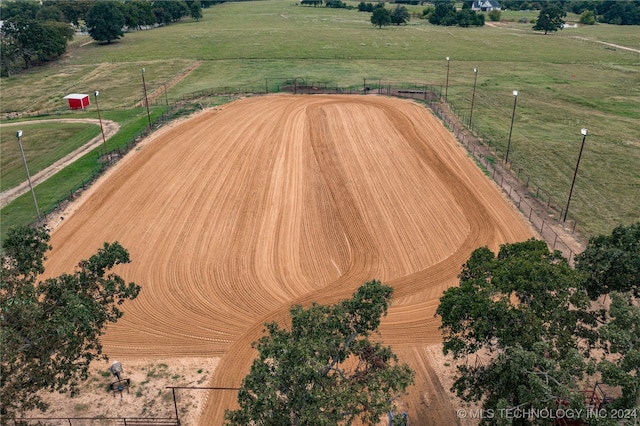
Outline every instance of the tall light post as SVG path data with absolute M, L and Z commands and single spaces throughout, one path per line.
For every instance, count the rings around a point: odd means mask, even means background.
M 446 57 L 447 65 L 446 81 L 445 88 L 445 103 L 447 102 L 448 96 L 448 83 L 449 75 L 450 61 L 450 57 Z
M 32 195 L 39 221 L 41 217 L 34 190 L 32 184 L 30 177 L 29 171 L 28 169 L 24 152 L 21 142 L 22 130 L 17 130 L 16 135 L 21 153 L 22 158 L 26 173 L 28 182 Z
M 583 136 L 582 142 L 577 161 L 572 182 L 564 214 L 563 221 L 566 221 L 569 207 L 573 190 L 575 183 L 579 165 L 584 146 L 585 142 L 588 132 L 586 128 L 582 128 L 581 133 Z
M 514 121 L 516 108 L 516 104 L 518 95 L 518 91 L 514 90 L 513 92 L 514 100 L 512 116 L 511 121 L 510 132 L 508 142 L 505 159 L 505 163 L 509 164 L 508 163 L 508 160 L 511 140 Z
M 107 157 L 108 154 L 105 135 L 104 133 L 99 106 L 98 99 L 99 91 L 95 91 L 94 94 L 95 99 L 96 103 L 97 111 L 99 119 L 103 142 L 103 144 L 105 152 L 105 157 Z
M 472 98 L 470 114 L 469 123 L 469 127 L 473 126 L 472 125 L 472 119 L 474 103 L 475 98 L 476 86 L 477 80 L 478 70 L 479 69 L 475 68 L 473 70 L 475 75 L 474 80 L 474 85 Z
M 150 132 L 152 126 L 151 123 L 150 115 L 149 106 L 147 95 L 145 80 L 145 68 L 142 68 L 142 78 L 144 95 L 148 118 L 149 126 L 149 130 Z

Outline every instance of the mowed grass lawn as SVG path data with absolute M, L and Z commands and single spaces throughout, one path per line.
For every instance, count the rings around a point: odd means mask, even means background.
M 35 186 L 34 190 L 41 214 L 48 214 L 67 196 L 93 178 L 100 172 L 104 165 L 102 144 L 86 154 L 42 183 Z M 13 143 L 17 144 L 15 133 L 16 129 L 23 129 L 22 142 L 37 146 L 36 151 L 42 153 L 27 159 L 30 171 L 34 175 L 32 164 L 47 158 L 51 160 L 61 157 L 68 140 L 79 139 L 81 135 L 89 129 L 81 130 L 64 139 L 51 138 L 46 149 L 40 146 L 46 135 L 55 134 L 61 136 L 59 127 L 61 123 L 40 123 L 38 124 L 0 127 L 2 139 L 2 146 Z M 148 120 L 146 110 L 141 108 L 127 110 L 106 112 L 103 116 L 104 119 L 116 121 L 120 126 L 120 131 L 106 142 L 108 150 L 122 148 L 131 143 L 133 139 L 142 133 L 147 126 Z M 0 210 L 0 242 L 5 238 L 8 228 L 19 225 L 27 225 L 36 221 L 37 217 L 31 194 L 27 191 Z M 10 163 L 11 168 L 15 169 L 19 179 L 26 180 L 21 159 L 19 157 L 19 166 L 14 165 L 15 160 Z M 167 109 L 162 107 L 151 108 L 151 119 L 155 120 Z M 78 119 L 91 117 L 91 112 L 77 112 L 75 115 Z M 96 127 L 99 134 L 99 127 L 91 124 L 80 123 L 84 126 Z M 3 154 L 3 172 L 5 159 Z M 58 141 L 57 147 L 53 141 Z
M 0 126 L 0 191 L 5 191 L 14 187 L 27 179 L 16 135 L 17 130 L 23 130 L 21 141 L 29 170 L 32 176 L 49 166 L 59 159 L 88 142 L 100 133 L 99 126 L 88 123 L 40 123 L 32 124 L 5 126 Z
M 167 92 L 169 100 L 200 90 L 217 87 L 244 87 L 263 92 L 267 83 L 272 91 L 276 82 L 295 78 L 341 86 L 362 87 L 363 81 L 426 83 L 443 89 L 446 77 L 446 57 L 450 56 L 448 99 L 457 110 L 468 116 L 473 88 L 473 68 L 479 69 L 473 113 L 474 124 L 504 153 L 508 139 L 513 103 L 512 89 L 519 92 L 510 156 L 514 168 L 552 195 L 553 204 L 562 208 L 566 202 L 581 141 L 580 128 L 589 129 L 569 215 L 588 236 L 608 232 L 618 224 L 640 221 L 640 54 L 627 53 L 583 40 L 603 41 L 640 49 L 639 28 L 598 25 L 565 30 L 547 36 L 531 31 L 531 24 L 517 24 L 519 13 L 531 20 L 538 12 L 509 12 L 509 22 L 477 28 L 436 27 L 414 17 L 407 26 L 376 28 L 369 22 L 370 14 L 356 11 L 306 7 L 282 0 L 269 0 L 258 2 L 225 3 L 205 10 L 203 19 L 197 23 L 189 19 L 163 28 L 127 33 L 123 39 L 110 45 L 91 44 L 72 49 L 66 57 L 46 67 L 41 67 L 3 80 L 2 109 L 6 111 L 64 108 L 61 97 L 68 93 L 101 90 L 101 109 L 129 108 L 142 98 L 141 70 L 144 66 L 147 92 L 164 95 L 165 84 L 198 61 L 198 68 Z M 418 13 L 423 7 L 410 7 Z

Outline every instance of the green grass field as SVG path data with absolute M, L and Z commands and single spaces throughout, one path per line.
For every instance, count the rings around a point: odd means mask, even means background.
M 30 174 L 34 175 L 74 150 L 85 144 L 100 133 L 99 126 L 86 123 L 44 123 L 40 124 L 28 124 L 17 126 L 4 126 L 0 128 L 0 192 L 14 187 L 27 179 L 15 133 L 19 129 L 24 132 L 21 140 Z
M 63 198 L 82 186 L 89 181 L 103 168 L 104 164 L 100 159 L 104 152 L 101 146 L 88 153 L 80 159 L 37 186 L 33 189 L 42 215 L 52 211 Z M 146 128 L 148 124 L 147 112 L 142 108 L 128 110 L 109 112 L 104 113 L 102 118 L 118 122 L 121 127 L 119 132 L 108 140 L 107 146 L 109 150 L 121 148 L 128 144 Z M 7 231 L 10 227 L 20 225 L 27 225 L 36 221 L 37 216 L 31 193 L 27 192 L 20 196 L 0 210 L 0 241 L 4 239 Z M 167 109 L 161 107 L 157 107 L 151 110 L 151 117 L 153 121 Z M 4 133 L 7 129 L 13 131 L 17 128 L 12 126 L 7 128 L 2 127 L 3 142 L 15 142 L 15 132 L 12 139 L 4 141 Z M 77 115 L 78 119 L 88 117 L 91 113 L 83 112 Z M 51 123 L 34 125 L 55 128 Z M 24 131 L 26 136 L 27 126 L 22 126 Z
M 369 22 L 370 14 L 351 10 L 305 7 L 283 0 L 227 3 L 204 10 L 204 18 L 198 22 L 189 20 L 154 30 L 132 32 L 112 45 L 89 44 L 72 48 L 67 56 L 46 67 L 39 67 L 2 81 L 2 112 L 65 108 L 62 97 L 69 92 L 89 93 L 100 89 L 101 107 L 107 110 L 129 109 L 142 98 L 141 67 L 146 68 L 145 77 L 148 93 L 164 93 L 164 84 L 199 60 L 199 67 L 168 92 L 169 101 L 198 90 L 237 85 L 263 91 L 266 84 L 296 78 L 345 86 L 361 86 L 364 78 L 371 81 L 419 83 L 442 87 L 446 78 L 446 56 L 451 57 L 447 100 L 462 114 L 468 116 L 473 88 L 473 68 L 479 69 L 473 115 L 475 125 L 502 153 L 506 149 L 515 89 L 519 92 L 510 156 L 513 166 L 550 194 L 556 206 L 565 205 L 581 141 L 580 129 L 585 126 L 589 131 L 569 215 L 587 235 L 607 233 L 616 225 L 640 220 L 640 54 L 614 50 L 594 42 L 607 42 L 640 49 L 640 33 L 637 27 L 598 25 L 567 29 L 546 36 L 531 30 L 531 24 L 518 24 L 518 17 L 536 18 L 537 12 L 504 11 L 501 24 L 479 28 L 433 27 L 423 20 L 413 19 L 407 26 L 376 28 Z M 424 7 L 411 7 L 411 11 L 420 12 Z

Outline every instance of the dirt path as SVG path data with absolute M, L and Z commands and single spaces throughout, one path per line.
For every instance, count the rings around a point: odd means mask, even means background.
M 401 358 L 419 372 L 416 383 L 404 400 L 412 423 L 423 425 L 455 424 L 455 410 L 433 370 L 434 360 L 424 348 L 442 341 L 434 313 L 443 290 L 457 283 L 457 275 L 472 250 L 484 244 L 495 250 L 502 243 L 520 241 L 533 236 L 529 226 L 430 111 L 410 101 L 378 96 L 304 95 L 273 95 L 240 100 L 205 113 L 165 131 L 161 137 L 131 153 L 93 188 L 78 209 L 53 231 L 46 273 L 56 275 L 73 269 L 79 259 L 86 258 L 106 241 L 118 241 L 129 250 L 133 263 L 117 269 L 126 278 L 143 286 L 139 299 L 125 306 L 126 315 L 103 336 L 106 354 L 121 359 L 149 359 L 187 357 L 222 357 L 209 386 L 238 387 L 255 355 L 250 344 L 261 336 L 265 321 L 286 322 L 291 304 L 332 303 L 348 297 L 365 281 L 376 277 L 395 288 L 393 304 L 380 329 L 379 338 L 394 348 Z M 235 393 L 210 394 L 199 425 L 221 425 L 224 411 L 237 405 Z
M 31 180 L 34 187 L 43 182 L 67 166 L 76 161 L 87 153 L 103 143 L 102 134 L 100 134 L 82 146 L 73 151 L 46 168 L 31 176 Z M 16 198 L 29 190 L 28 181 L 24 180 L 22 183 L 15 187 L 0 193 L 0 208 L 5 206 Z M 66 123 L 75 123 L 79 122 L 90 123 L 100 125 L 99 119 L 47 119 L 45 120 L 37 120 L 8 123 L 2 124 L 2 126 L 21 126 L 25 125 L 51 122 Z M 102 120 L 105 139 L 108 139 L 119 131 L 118 123 L 108 120 Z
M 595 43 L 601 44 L 618 49 L 623 50 L 629 51 L 637 53 L 640 53 L 640 49 L 636 49 L 616 44 L 600 41 L 587 38 L 578 36 L 572 36 L 570 37 L 574 38 Z
M 153 102 L 162 96 L 166 94 L 166 91 L 179 83 L 201 65 L 201 61 L 196 61 L 191 64 L 184 70 L 170 80 L 169 81 L 148 94 L 148 98 L 149 102 Z M 145 105 L 143 99 L 135 106 L 141 107 Z

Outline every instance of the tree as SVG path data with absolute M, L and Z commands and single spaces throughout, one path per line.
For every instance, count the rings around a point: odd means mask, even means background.
M 341 0 L 326 0 L 324 5 L 328 8 L 334 8 L 338 9 L 341 8 L 345 9 L 350 7 L 349 6 Z
M 487 247 L 476 249 L 461 271 L 459 287 L 447 289 L 441 299 L 436 313 L 442 318 L 445 354 L 452 352 L 455 359 L 482 352 L 487 358 L 480 363 L 459 366 L 452 390 L 465 401 L 483 401 L 483 409 L 497 412 L 504 408 L 539 409 L 556 409 L 556 402 L 563 399 L 577 408 L 584 400 L 577 388 L 577 383 L 589 366 L 585 359 L 585 353 L 595 340 L 596 313 L 589 312 L 589 298 L 580 286 L 581 274 L 572 269 L 559 252 L 549 252 L 545 242 L 532 240 L 526 242 L 502 245 L 496 257 Z M 483 419 L 484 423 L 493 423 L 496 419 Z
M 600 339 L 605 349 L 605 353 L 598 365 L 602 382 L 609 385 L 622 387 L 622 397 L 613 402 L 612 407 L 630 410 L 637 408 L 640 400 L 640 307 L 630 293 L 619 293 L 613 292 L 611 296 L 611 304 L 608 312 L 607 321 L 599 330 Z
M 585 274 L 585 280 L 584 285 L 590 297 L 594 300 L 601 295 L 613 292 L 632 292 L 633 296 L 640 297 L 640 222 L 625 227 L 621 225 L 615 228 L 609 236 L 602 235 L 591 238 L 585 250 L 576 257 L 576 268 Z
M 238 397 L 240 408 L 235 411 L 228 411 L 225 416 L 228 425 L 301 425 L 305 424 L 322 425 L 350 424 L 359 417 L 365 424 L 377 423 L 381 416 L 394 409 L 393 402 L 413 382 L 414 374 L 406 364 L 399 364 L 396 356 L 390 348 L 370 341 L 369 336 L 379 328 L 381 315 L 386 315 L 393 289 L 374 280 L 362 285 L 352 298 L 330 306 L 314 304 L 307 309 L 295 305 L 291 309 L 291 330 L 282 329 L 277 323 L 266 323 L 267 334 L 252 345 L 260 352 L 252 365 L 250 373 L 244 378 Z
M 301 0 L 300 4 L 305 5 L 312 5 L 315 7 L 322 4 L 324 2 L 321 0 Z
M 637 1 L 602 1 L 598 6 L 598 12 L 601 16 L 602 22 L 617 25 L 640 25 L 640 6 Z
M 11 67 L 14 62 L 18 57 L 19 54 L 17 46 L 13 40 L 4 36 L 4 32 L 2 32 L 0 36 L 0 75 L 4 77 L 5 76 L 11 76 Z
M 44 6 L 40 8 L 36 15 L 36 19 L 40 21 L 52 21 L 63 22 L 65 21 L 65 17 L 61 9 L 54 5 Z
M 406 24 L 410 19 L 409 12 L 405 6 L 397 5 L 391 14 L 391 23 L 397 25 Z
M 61 22 L 55 22 L 52 21 L 43 23 L 43 27 L 45 32 L 45 37 L 49 42 L 47 45 L 47 49 L 44 49 L 38 56 L 39 59 L 43 61 L 47 60 L 53 57 L 61 56 L 66 50 L 68 41 L 72 41 L 74 34 L 73 30 L 67 23 Z
M 124 314 L 118 307 L 127 300 L 136 298 L 141 288 L 133 283 L 126 284 L 120 276 L 109 272 L 117 264 L 130 262 L 128 253 L 119 243 L 105 244 L 96 254 L 80 262 L 76 272 L 38 282 L 37 277 L 44 272 L 45 252 L 50 249 L 48 233 L 42 228 L 19 227 L 9 230 L 5 239 L 0 272 L 0 344 L 2 351 L 0 358 L 1 381 L 0 396 L 1 405 L 0 416 L 4 419 L 12 419 L 19 412 L 36 408 L 47 409 L 37 392 L 43 390 L 75 393 L 80 380 L 87 379 L 90 361 L 104 357 L 99 337 L 109 322 L 115 322 Z
M 60 9 L 64 15 L 66 22 L 70 22 L 79 27 L 79 21 L 84 19 L 87 12 L 94 3 L 94 0 L 45 0 L 42 6 L 54 6 Z
M 474 11 L 469 9 L 462 9 L 464 10 L 457 11 L 455 15 L 455 19 L 458 26 L 462 27 L 477 26 L 484 26 L 484 14 L 478 14 Z
M 594 14 L 593 11 L 589 10 L 584 10 L 580 15 L 579 23 L 585 25 L 593 25 L 596 23 L 596 19 Z
M 181 0 L 170 1 L 158 0 L 153 0 L 152 5 L 153 11 L 156 16 L 158 23 L 168 24 L 172 22 L 176 22 L 189 14 L 189 7 L 185 1 Z
M 203 17 L 202 12 L 202 8 L 200 0 L 187 0 L 187 4 L 189 8 L 189 13 L 192 19 L 198 21 Z
M 45 61 L 53 57 L 63 54 L 66 50 L 67 42 L 73 38 L 73 32 L 69 26 L 63 23 L 55 22 L 41 22 L 31 19 L 27 19 L 19 17 L 15 17 L 4 21 L 1 31 L 4 42 L 3 45 L 7 45 L 11 49 L 6 59 L 19 56 L 24 60 L 25 68 L 29 68 L 34 59 Z M 3 66 L 8 66 L 8 64 L 3 64 Z
M 13 18 L 32 19 L 36 19 L 36 15 L 40 8 L 39 2 L 32 0 L 21 0 L 17 1 L 3 1 L 0 5 L 1 19 L 5 20 Z
M 448 26 L 455 25 L 457 21 L 456 16 L 455 17 L 456 12 L 455 3 L 452 1 L 438 1 L 435 6 L 434 10 L 429 16 L 429 22 L 433 25 L 443 25 Z
M 370 20 L 372 24 L 379 27 L 379 29 L 390 24 L 391 22 L 391 13 L 383 6 L 381 7 L 375 6 Z
M 604 325 L 598 329 L 600 342 L 606 353 L 598 364 L 602 382 L 607 384 L 622 387 L 622 397 L 615 402 L 615 407 L 629 409 L 636 407 L 640 393 L 640 309 L 637 298 L 640 297 L 640 222 L 626 226 L 620 225 L 614 229 L 610 235 L 602 235 L 591 238 L 585 250 L 576 257 L 576 267 L 584 276 L 583 284 L 592 300 L 607 294 L 611 295 L 611 303 L 604 319 Z
M 363 1 L 362 1 L 358 4 L 357 8 L 359 12 L 373 12 L 374 8 L 374 7 L 373 3 L 366 3 Z
M 111 43 L 112 40 L 116 40 L 124 36 L 122 29 L 125 25 L 125 19 L 120 4 L 114 1 L 98 1 L 89 9 L 86 15 L 86 23 L 90 36 L 95 40 L 99 42 L 104 42 Z
M 133 28 L 140 29 L 141 26 L 148 26 L 156 23 L 156 17 L 154 14 L 150 3 L 143 0 L 132 0 L 134 1 L 129 1 L 123 4 L 123 12 L 125 20 L 125 25 L 129 28 Z
M 567 15 L 564 11 L 553 3 L 545 3 L 540 12 L 535 25 L 531 28 L 536 31 L 544 31 L 545 36 L 549 32 L 553 32 L 563 28 L 565 21 L 562 19 Z

